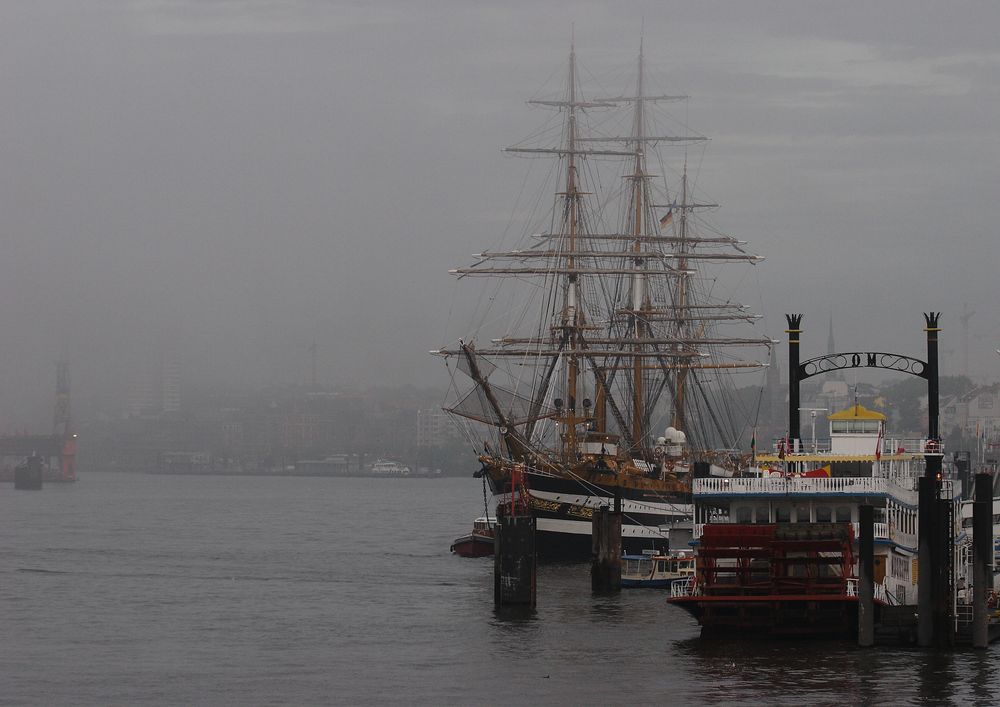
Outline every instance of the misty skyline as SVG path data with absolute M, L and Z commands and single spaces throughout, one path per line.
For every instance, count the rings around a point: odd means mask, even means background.
M 629 89 L 641 32 L 653 85 L 692 96 L 681 115 L 686 125 L 711 139 L 697 167 L 700 190 L 723 207 L 712 219 L 767 259 L 751 271 L 762 333 L 781 339 L 786 311 L 805 313 L 804 355 L 824 354 L 831 313 L 839 350 L 886 350 L 923 356 L 922 311 L 942 310 L 944 374 L 962 372 L 962 305 L 974 309 L 968 348 L 972 376 L 1000 378 L 1000 312 L 991 307 L 996 274 L 1000 138 L 993 117 L 1000 105 L 996 37 L 1000 8 L 981 4 L 737 2 L 699 3 L 530 3 L 247 1 L 41 2 L 0 4 L 0 86 L 7 101 L 0 117 L 0 207 L 4 255 L 0 264 L 0 430 L 50 420 L 56 359 L 65 353 L 72 370 L 74 407 L 124 400 L 128 378 L 168 354 L 180 361 L 185 385 L 306 383 L 310 374 L 309 344 L 317 341 L 319 380 L 327 385 L 446 384 L 442 363 L 426 353 L 462 333 L 462 298 L 477 288 L 447 274 L 498 242 L 523 214 L 514 211 L 528 165 L 499 151 L 533 133 L 543 118 L 524 102 L 562 80 L 572 31 L 587 86 Z

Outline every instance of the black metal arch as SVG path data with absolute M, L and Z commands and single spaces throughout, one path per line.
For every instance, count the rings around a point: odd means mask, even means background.
M 938 335 L 940 331 L 940 312 L 924 313 L 928 358 L 924 361 L 899 354 L 880 352 L 853 352 L 824 355 L 800 363 L 800 348 L 803 318 L 801 314 L 786 314 L 788 340 L 789 380 L 789 436 L 796 440 L 800 438 L 799 389 L 801 381 L 819 374 L 849 368 L 877 368 L 902 372 L 925 379 L 928 384 L 928 440 L 939 440 L 939 388 Z M 926 464 L 927 476 L 933 478 L 940 469 L 940 455 L 929 455 Z
M 825 355 L 813 358 L 801 363 L 798 368 L 798 380 L 804 380 L 819 374 L 852 368 L 877 368 L 907 373 L 927 380 L 930 376 L 928 362 L 899 354 L 882 352 L 846 352 Z

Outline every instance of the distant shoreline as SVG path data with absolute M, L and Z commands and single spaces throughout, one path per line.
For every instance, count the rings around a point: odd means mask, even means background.
M 114 473 L 138 473 L 152 475 L 175 476 L 220 476 L 243 477 L 273 477 L 278 478 L 293 477 L 324 478 L 360 478 L 383 479 L 420 479 L 461 478 L 461 476 L 451 476 L 444 474 L 432 474 L 412 473 L 398 476 L 367 474 L 333 474 L 304 471 L 238 470 L 157 470 L 135 471 L 113 470 L 95 470 L 99 471 L 110 471 Z M 89 472 L 81 472 L 82 475 Z

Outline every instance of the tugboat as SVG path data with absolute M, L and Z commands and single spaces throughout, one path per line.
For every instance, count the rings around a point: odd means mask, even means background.
M 480 557 L 494 554 L 495 532 L 496 519 L 484 516 L 476 519 L 471 533 L 457 538 L 451 546 L 450 551 L 462 557 Z
M 857 404 L 829 416 L 829 446 L 814 443 L 812 450 L 787 451 L 787 441 L 778 442 L 773 453 L 757 456 L 758 466 L 735 478 L 696 478 L 693 488 L 697 571 L 694 581 L 674 581 L 669 602 L 691 613 L 707 633 L 739 630 L 775 634 L 832 634 L 853 632 L 857 625 L 858 590 L 857 543 L 860 504 L 875 506 L 874 604 L 877 617 L 884 606 L 916 606 L 918 575 L 918 478 L 924 474 L 925 455 L 941 453 L 937 440 L 887 440 L 884 433 L 885 415 Z M 945 480 L 943 484 L 955 504 L 961 497 L 960 483 Z
M 14 488 L 20 490 L 38 490 L 42 489 L 43 483 L 43 458 L 35 454 L 32 454 L 20 464 L 15 467 L 14 474 Z

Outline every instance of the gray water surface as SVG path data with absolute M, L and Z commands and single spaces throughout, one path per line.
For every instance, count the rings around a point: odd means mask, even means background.
M 664 590 L 631 590 L 609 597 L 590 593 L 588 565 L 542 566 L 538 575 L 538 607 L 534 613 L 493 611 L 491 558 L 463 559 L 449 554 L 449 545 L 483 511 L 482 490 L 475 479 L 360 479 L 200 477 L 89 473 L 72 485 L 48 485 L 40 492 L 14 491 L 11 484 L 0 485 L 0 705 L 216 704 L 992 704 L 1000 702 L 1000 651 L 931 654 L 914 650 L 861 650 L 844 642 L 699 640 L 697 627 L 685 613 L 666 604 Z

